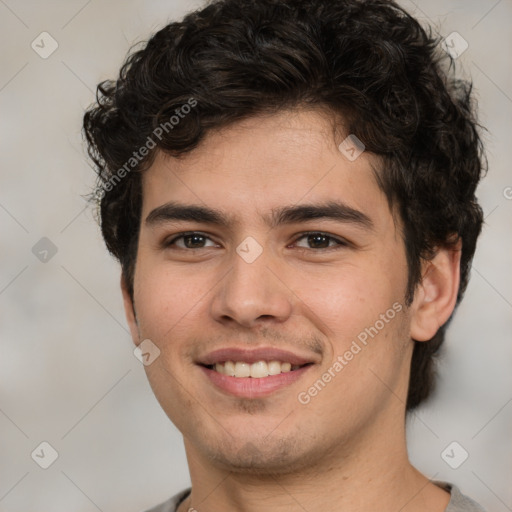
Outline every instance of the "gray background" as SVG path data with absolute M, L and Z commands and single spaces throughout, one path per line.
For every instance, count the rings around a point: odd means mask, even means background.
M 97 82 L 115 76 L 129 47 L 201 3 L 184 1 L 24 1 L 0 0 L 0 31 L 2 39 L 0 74 L 1 149 L 0 236 L 0 511 L 137 511 L 161 501 L 190 484 L 181 436 L 161 410 L 148 385 L 142 366 L 134 356 L 122 309 L 118 267 L 105 251 L 94 216 L 82 197 L 93 185 L 93 173 L 86 161 L 80 133 L 83 109 L 91 103 Z M 461 71 L 474 80 L 486 133 L 490 171 L 478 191 L 487 219 L 476 255 L 467 295 L 450 330 L 441 369 L 439 392 L 434 400 L 410 419 L 409 442 L 412 461 L 429 477 L 452 481 L 493 512 L 512 510 L 511 463 L 512 385 L 510 332 L 512 315 L 511 254 L 512 175 L 510 171 L 512 144 L 512 77 L 509 62 L 512 45 L 512 1 L 403 0 L 402 4 L 423 21 L 431 21 L 442 36 L 458 31 L 470 45 L 457 61 Z M 58 450 L 59 458 L 45 471 L 30 456 L 43 440 Z M 448 466 L 440 454 L 454 440 L 470 455 L 457 470 Z M 45 60 L 30 47 L 43 30 L 49 32 L 60 46 Z M 57 249 L 55 256 L 36 245 L 45 236 Z M 462 453 L 458 447 L 451 454 L 456 460 Z

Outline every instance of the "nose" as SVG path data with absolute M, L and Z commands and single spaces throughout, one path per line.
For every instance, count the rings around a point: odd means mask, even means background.
M 254 327 L 263 322 L 271 322 L 282 323 L 291 315 L 293 306 L 292 302 L 293 292 L 287 287 L 285 279 L 276 256 L 264 248 L 262 252 L 257 259 L 251 262 L 247 261 L 237 253 L 233 254 L 231 268 L 224 277 L 216 288 L 211 307 L 211 312 L 215 320 L 222 323 L 231 323 L 235 322 L 246 327 Z

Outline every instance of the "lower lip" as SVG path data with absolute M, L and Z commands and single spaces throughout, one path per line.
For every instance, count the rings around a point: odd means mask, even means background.
M 216 387 L 232 395 L 245 398 L 255 398 L 264 397 L 295 382 L 303 376 L 313 365 L 311 364 L 296 370 L 260 378 L 250 378 L 252 377 L 243 378 L 228 376 L 202 366 L 199 366 L 204 373 Z

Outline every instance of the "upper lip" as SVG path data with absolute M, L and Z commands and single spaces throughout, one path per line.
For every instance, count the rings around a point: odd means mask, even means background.
M 269 347 L 262 347 L 254 349 L 238 348 L 235 347 L 231 348 L 222 348 L 209 353 L 198 360 L 198 364 L 205 365 L 211 365 L 228 361 L 252 363 L 260 361 L 273 361 L 288 362 L 294 365 L 302 365 L 315 362 L 313 358 L 305 356 L 301 356 L 292 352 L 286 350 Z

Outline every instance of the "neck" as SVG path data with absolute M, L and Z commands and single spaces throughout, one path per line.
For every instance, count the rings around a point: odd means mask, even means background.
M 374 432 L 365 432 L 356 440 L 352 439 L 349 447 L 339 443 L 316 461 L 305 468 L 288 473 L 256 474 L 221 468 L 199 452 L 185 438 L 185 445 L 192 484 L 192 492 L 179 508 L 179 512 L 185 512 L 191 509 L 200 512 L 264 512 L 270 509 L 274 512 L 296 511 L 321 512 L 337 511 L 366 512 L 377 510 L 381 512 L 443 512 L 449 500 L 449 494 L 433 484 L 413 467 L 408 460 L 405 438 L 405 427 L 402 417 L 390 417 L 390 428 Z

